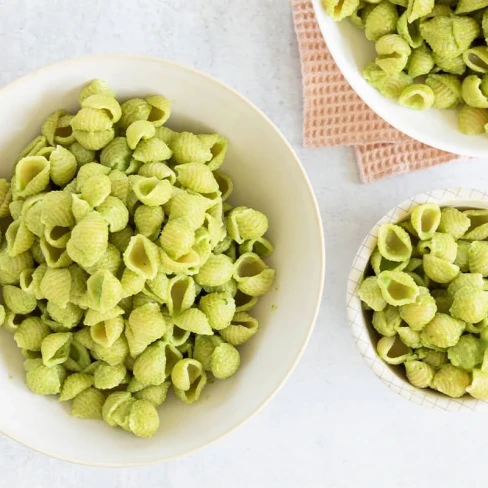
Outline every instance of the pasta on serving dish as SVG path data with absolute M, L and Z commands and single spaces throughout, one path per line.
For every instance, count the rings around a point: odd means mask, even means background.
M 363 77 L 385 97 L 397 99 L 401 105 L 417 110 L 424 110 L 434 107 L 438 109 L 458 109 L 458 129 L 466 135 L 485 134 L 488 130 L 488 3 L 471 0 L 345 0 L 321 0 L 325 11 L 335 21 L 347 20 L 364 31 L 366 39 L 375 43 L 376 57 L 363 68 Z
M 0 322 L 10 332 L 25 359 L 26 384 L 35 394 L 59 396 L 59 401 L 71 401 L 73 417 L 101 420 L 142 437 L 151 437 L 159 427 L 158 407 L 165 401 L 170 388 L 184 403 L 196 403 L 208 382 L 226 379 L 235 374 L 241 364 L 238 348 L 258 331 L 258 321 L 249 313 L 260 297 L 270 291 L 276 272 L 264 261 L 274 250 L 266 236 L 269 219 L 260 211 L 243 206 L 233 207 L 227 200 L 233 189 L 233 180 L 220 169 L 227 153 L 227 140 L 219 134 L 197 134 L 173 131 L 164 125 L 172 113 L 169 101 L 161 95 L 130 99 L 120 104 L 109 84 L 96 79 L 83 88 L 79 96 L 80 110 L 74 115 L 60 109 L 46 118 L 39 135 L 21 151 L 10 182 L 0 178 L 0 218 L 11 218 L 4 235 L 0 235 L 0 278 L 5 306 L 0 305 Z
M 426 203 L 416 206 L 405 221 L 395 224 L 384 224 L 379 227 L 377 246 L 370 259 L 370 267 L 358 288 L 358 295 L 364 305 L 365 314 L 369 314 L 372 327 L 379 336 L 376 346 L 378 356 L 389 365 L 403 365 L 407 378 L 414 387 L 433 389 L 454 398 L 469 394 L 477 399 L 488 399 L 488 241 L 488 211 L 483 209 L 460 209 L 452 207 L 440 208 L 437 204 Z

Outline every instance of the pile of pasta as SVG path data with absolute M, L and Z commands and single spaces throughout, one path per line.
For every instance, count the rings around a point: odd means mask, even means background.
M 170 115 L 170 104 L 164 96 L 129 99 L 120 105 L 108 84 L 96 79 L 81 90 L 79 98 L 81 109 L 74 115 L 61 110 L 50 115 L 42 126 L 42 133 L 22 151 L 10 182 L 0 179 L 0 218 L 11 218 L 0 247 L 0 278 L 5 306 L 0 306 L 0 321 L 12 335 L 25 358 L 26 384 L 37 395 L 59 395 L 59 401 L 72 401 L 72 415 L 81 418 L 102 418 L 112 427 L 118 426 L 141 437 L 151 437 L 159 427 L 158 407 L 164 402 L 170 386 L 182 402 L 197 402 L 208 380 L 232 377 L 241 363 L 237 348 L 256 334 L 259 322 L 248 313 L 272 285 L 275 273 L 263 260 L 274 248 L 264 236 L 269 226 L 265 214 L 245 206 L 232 207 L 227 200 L 233 189 L 232 180 L 219 169 L 226 155 L 227 141 L 218 134 L 177 133 L 164 126 Z
M 488 1 L 456 0 L 321 0 L 327 12 L 336 22 L 347 18 L 356 26 L 364 30 L 367 39 L 375 42 L 377 57 L 364 68 L 363 74 L 366 80 L 386 97 L 398 99 L 400 104 L 416 110 L 424 110 L 433 107 L 440 109 L 459 108 L 458 126 L 461 132 L 468 135 L 481 134 L 488 130 L 488 7 Z
M 488 399 L 488 291 L 488 210 L 478 209 L 461 210 L 451 207 L 440 208 L 435 203 L 427 203 L 414 208 L 409 219 L 396 225 L 386 224 L 379 227 L 377 247 L 372 254 L 370 262 L 372 274 L 360 284 L 358 292 L 366 310 L 372 311 L 371 324 L 381 337 L 376 345 L 378 356 L 391 365 L 404 365 L 407 378 L 416 387 L 433 389 L 454 398 L 468 394 L 477 399 Z

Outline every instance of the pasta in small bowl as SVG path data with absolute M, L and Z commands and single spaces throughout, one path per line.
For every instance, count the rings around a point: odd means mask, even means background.
M 320 29 L 335 62 L 350 85 L 368 106 L 392 126 L 409 136 L 430 146 L 463 156 L 484 157 L 488 154 L 488 48 L 486 42 L 488 38 L 488 11 L 485 6 L 468 0 L 445 2 L 430 0 L 345 0 L 312 0 Z
M 309 338 L 321 299 L 324 269 L 324 249 L 320 216 L 310 184 L 294 152 L 270 121 L 240 95 L 206 75 L 165 60 L 132 56 L 94 56 L 62 62 L 43 69 L 0 90 L 0 120 L 8 120 L 0 136 L 2 159 L 0 174 L 0 284 L 4 303 L 0 307 L 0 390 L 7 400 L 0 403 L 0 431 L 29 447 L 64 460 L 91 465 L 120 466 L 149 464 L 180 456 L 211 443 L 240 425 L 270 399 L 294 368 Z M 308 252 L 298 261 L 289 258 L 305 247 Z
M 403 397 L 417 404 L 450 411 L 485 409 L 488 404 L 488 273 L 488 193 L 469 189 L 441 189 L 417 196 L 398 205 L 377 223 L 360 246 L 349 276 L 347 294 L 347 311 L 354 338 L 362 356 L 373 371 L 385 385 Z

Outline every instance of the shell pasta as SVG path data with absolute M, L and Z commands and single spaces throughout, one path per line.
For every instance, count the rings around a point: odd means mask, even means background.
M 363 69 L 363 77 L 385 97 L 397 99 L 400 105 L 419 111 L 434 107 L 438 109 L 458 109 L 458 130 L 466 135 L 488 134 L 488 10 L 486 1 L 470 0 L 345 0 L 321 0 L 325 12 L 336 22 L 347 20 L 363 31 L 367 40 L 374 42 L 376 55 Z
M 414 207 L 406 221 L 395 224 L 384 224 L 379 227 L 377 247 L 372 254 L 368 270 L 358 288 L 358 295 L 364 305 L 365 314 L 371 314 L 371 324 L 378 337 L 376 348 L 378 356 L 389 365 L 404 367 L 406 376 L 412 385 L 419 388 L 430 388 L 455 399 L 467 394 L 477 399 L 488 400 L 488 348 L 488 288 L 487 284 L 488 272 L 488 211 L 480 209 L 460 209 L 452 207 L 439 208 L 437 204 L 425 203 Z M 199 344 L 199 353 L 204 358 L 211 345 Z M 222 337 L 230 344 L 235 344 L 235 339 L 223 333 Z
M 108 424 L 144 438 L 153 436 L 159 427 L 159 409 L 172 390 L 177 400 L 189 404 L 198 401 L 207 385 L 234 376 L 242 362 L 238 347 L 257 333 L 260 326 L 252 311 L 259 298 L 272 288 L 276 271 L 265 261 L 274 249 L 267 237 L 268 219 L 261 211 L 245 206 L 232 206 L 228 201 L 235 185 L 230 176 L 220 170 L 227 154 L 228 142 L 222 135 L 175 132 L 164 125 L 172 114 L 169 100 L 161 94 L 119 102 L 108 83 L 96 79 L 82 88 L 79 96 L 80 110 L 72 115 L 61 109 L 47 116 L 39 135 L 19 155 L 11 180 L 0 179 L 0 218 L 5 218 L 5 233 L 0 234 L 0 280 L 5 306 L 0 305 L 0 324 L 10 333 L 24 358 L 26 386 L 38 395 L 59 395 L 59 401 L 70 402 L 72 416 L 83 419 L 102 419 Z M 484 385 L 481 376 L 474 388 L 483 392 Z M 394 56 L 400 46 L 383 47 Z M 485 264 L 472 257 L 472 265 L 481 267 Z

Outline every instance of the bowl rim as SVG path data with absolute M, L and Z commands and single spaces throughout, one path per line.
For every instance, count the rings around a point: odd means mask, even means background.
M 373 226 L 360 245 L 354 258 L 348 278 L 346 303 L 348 319 L 354 341 L 361 355 L 368 366 L 381 381 L 385 385 L 400 396 L 418 405 L 433 409 L 438 409 L 446 411 L 479 411 L 488 409 L 488 401 L 479 400 L 466 396 L 457 399 L 447 397 L 429 389 L 421 389 L 413 386 L 405 379 L 394 373 L 395 368 L 384 362 L 377 354 L 369 334 L 371 327 L 367 322 L 363 314 L 361 301 L 357 292 L 363 275 L 372 253 L 376 247 L 379 226 L 386 223 L 397 223 L 406 217 L 414 207 L 424 203 L 438 203 L 441 207 L 446 206 L 471 207 L 488 209 L 488 193 L 482 190 L 467 188 L 447 188 L 433 190 L 429 192 L 420 194 L 405 200 L 392 209 L 377 222 Z
M 374 112 L 389 124 L 402 133 L 422 143 L 434 148 L 451 153 L 455 156 L 460 157 L 467 157 L 486 158 L 486 149 L 483 151 L 476 150 L 476 144 L 461 146 L 455 143 L 453 145 L 448 138 L 442 139 L 434 139 L 414 125 L 405 126 L 401 124 L 400 118 L 393 115 L 396 112 L 387 104 L 383 105 L 372 103 L 365 89 L 369 86 L 360 73 L 351 67 L 345 58 L 341 53 L 341 48 L 339 43 L 331 42 L 330 26 L 335 26 L 336 22 L 331 19 L 324 11 L 321 4 L 321 0 L 312 0 L 316 19 L 320 29 L 322 36 L 333 59 L 348 83 L 365 104 Z
M 51 452 L 45 451 L 0 430 L 3 435 L 34 451 L 52 458 L 84 466 L 118 468 L 148 466 L 179 459 L 194 453 L 214 444 L 235 431 L 259 412 L 271 401 L 289 378 L 299 362 L 311 337 L 320 309 L 324 287 L 326 259 L 325 252 L 325 240 L 322 221 L 319 206 L 313 188 L 306 172 L 294 149 L 279 129 L 263 111 L 236 90 L 218 79 L 204 72 L 187 65 L 175 61 L 153 56 L 134 54 L 116 53 L 112 54 L 98 54 L 78 56 L 57 61 L 41 67 L 17 78 L 0 88 L 0 95 L 4 95 L 21 83 L 42 73 L 63 66 L 89 61 L 100 62 L 117 59 L 129 62 L 137 60 L 168 65 L 206 79 L 217 85 L 250 106 L 270 127 L 277 134 L 292 156 L 302 177 L 311 199 L 314 215 L 315 224 L 319 235 L 320 254 L 319 258 L 320 280 L 316 293 L 315 302 L 312 318 L 297 355 L 286 373 L 267 398 L 250 413 L 226 432 L 207 442 L 193 448 L 186 452 L 144 462 L 126 463 L 90 463 L 57 455 Z

